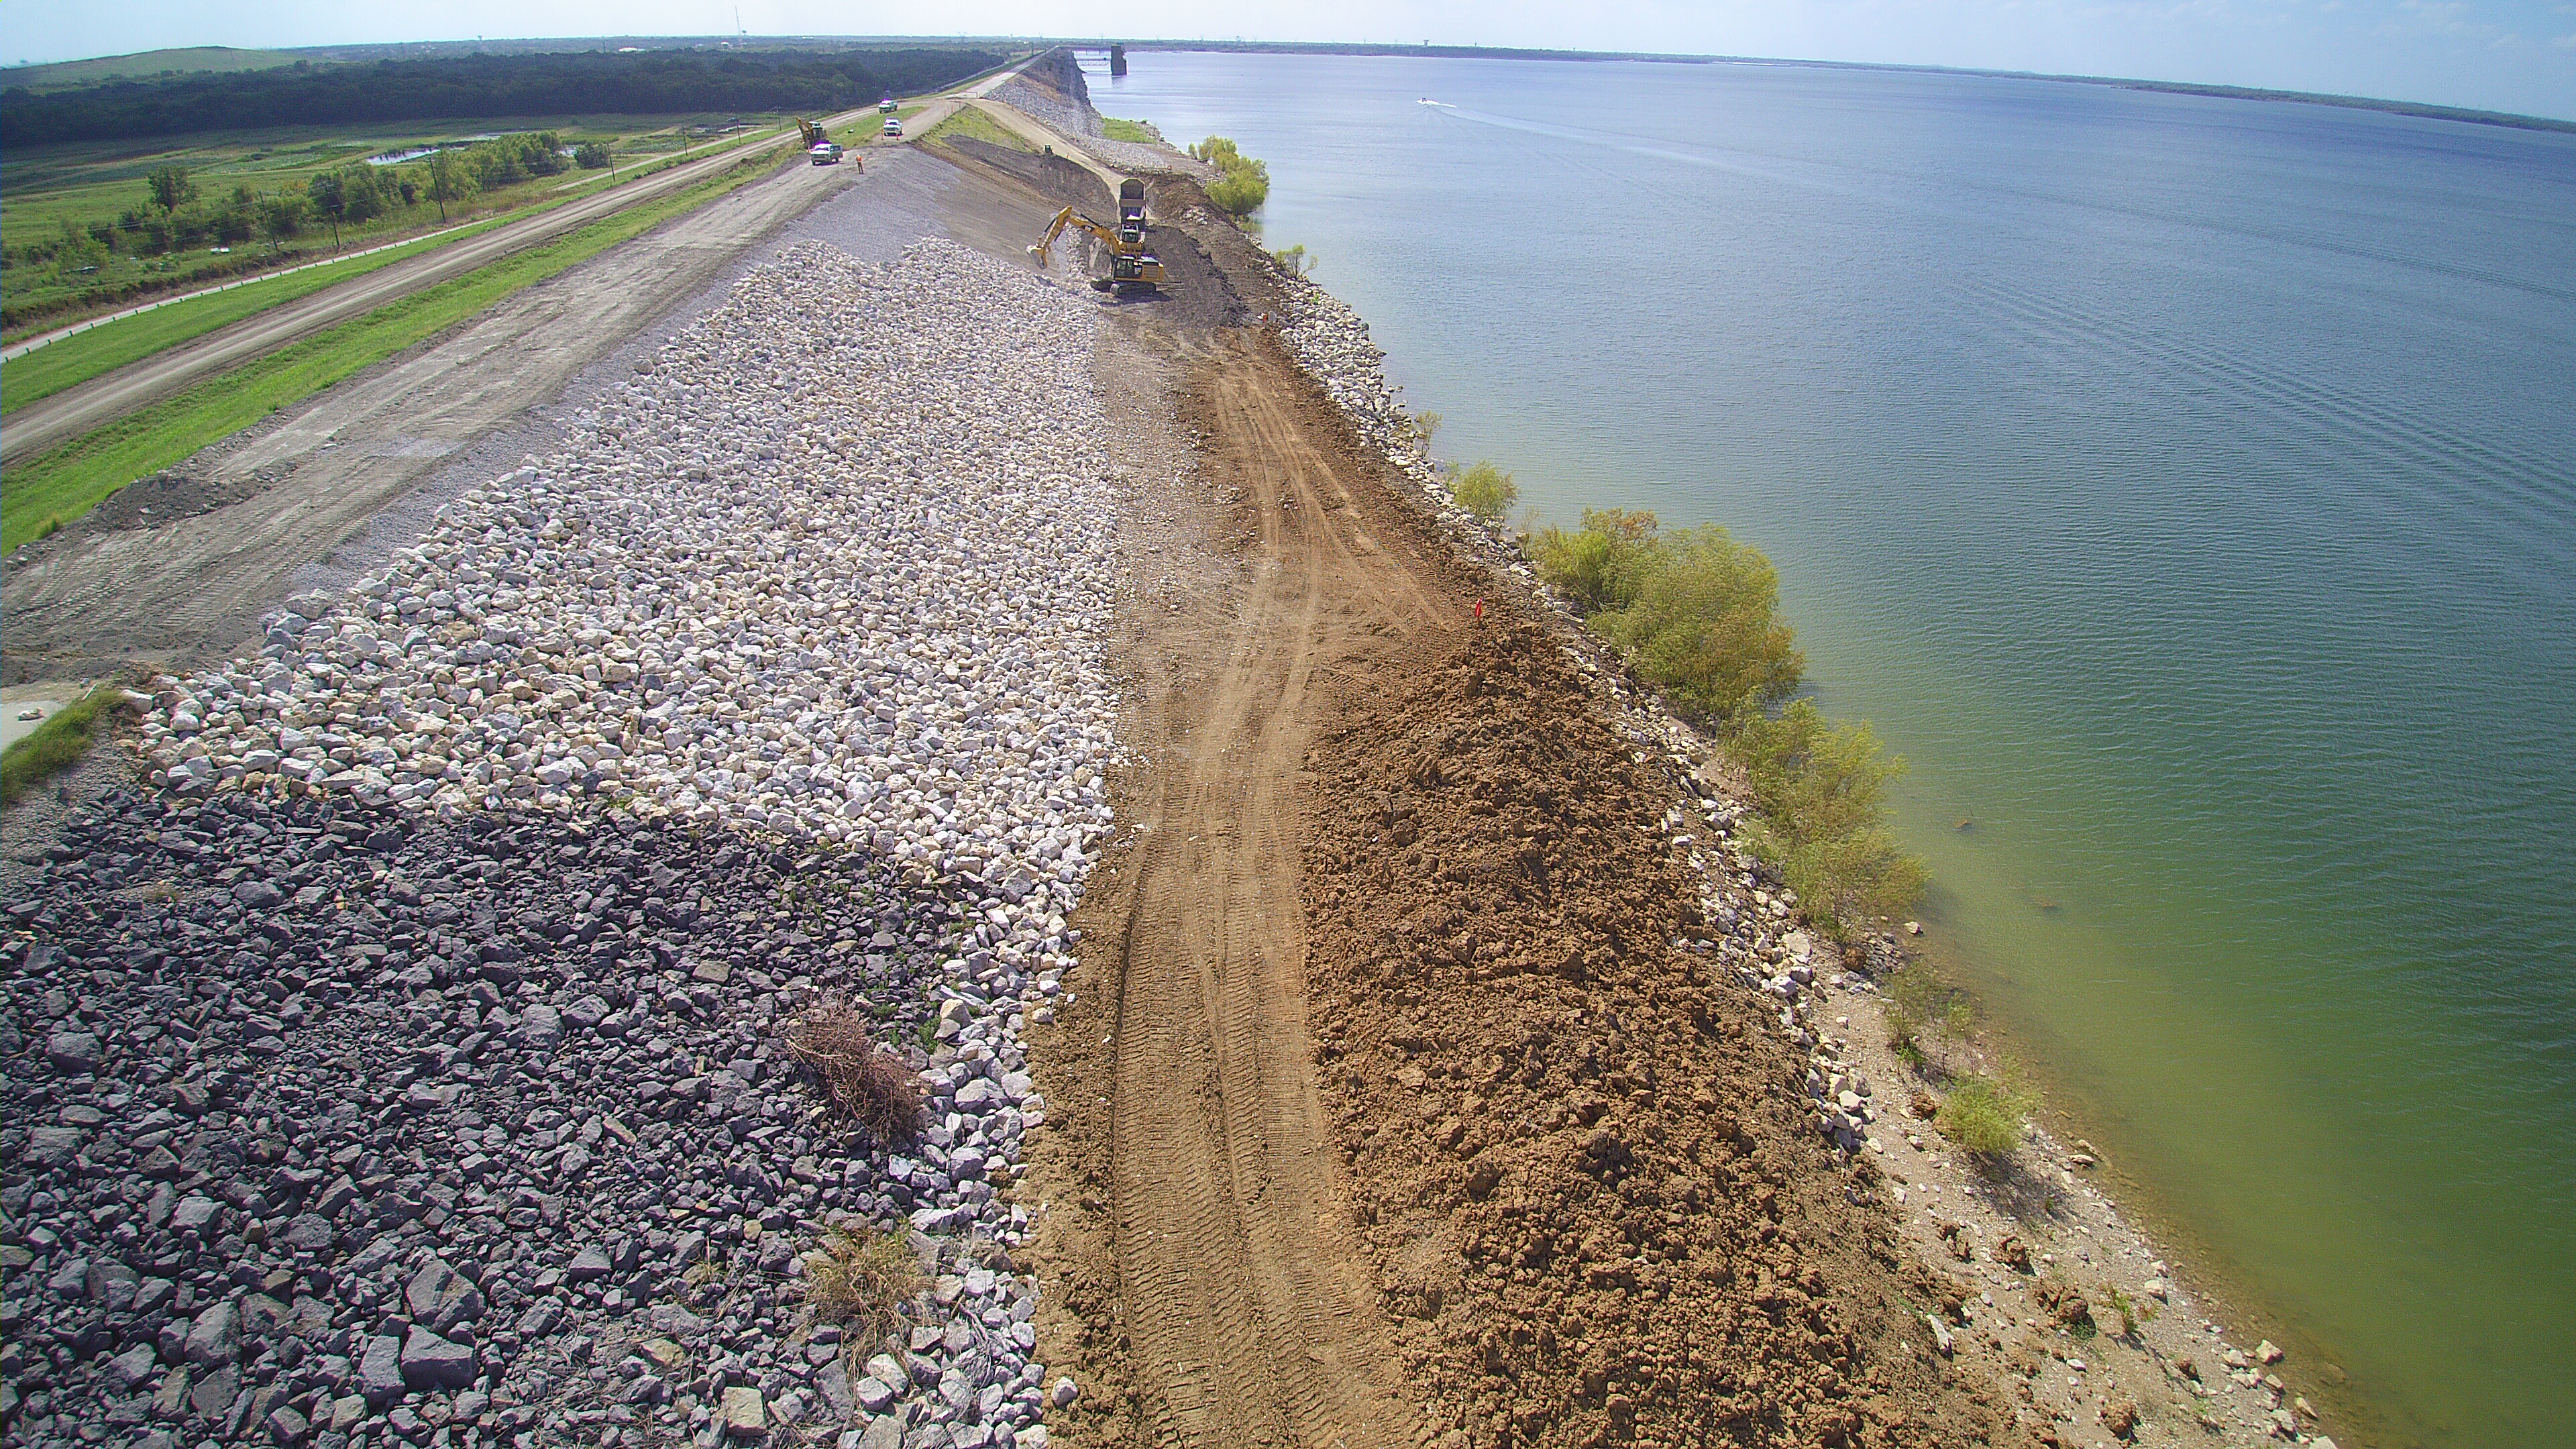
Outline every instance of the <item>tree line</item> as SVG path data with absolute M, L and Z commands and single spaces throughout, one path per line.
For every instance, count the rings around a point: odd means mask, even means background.
M 423 204 L 437 205 L 443 220 L 449 205 L 517 182 L 561 174 L 575 165 L 595 169 L 609 165 L 607 149 L 594 141 L 575 148 L 569 160 L 555 132 L 534 132 L 437 150 L 415 166 L 354 165 L 314 175 L 301 184 L 263 193 L 244 182 L 208 195 L 188 170 L 172 164 L 157 168 L 144 179 L 145 198 L 110 222 L 62 223 L 61 235 L 14 247 L 10 262 L 54 262 L 72 266 L 99 264 L 112 253 L 155 255 L 209 245 L 236 245 L 258 240 L 282 243 L 316 229 L 356 226 Z
M 309 62 L 271 70 L 114 81 L 41 94 L 20 86 L 0 92 L 0 144 L 15 146 L 258 128 L 575 114 L 663 114 L 709 112 L 819 112 L 863 105 L 887 93 L 911 94 L 943 87 L 1004 62 L 1004 54 L 976 49 L 916 48 L 883 50 L 491 54 L 317 66 Z

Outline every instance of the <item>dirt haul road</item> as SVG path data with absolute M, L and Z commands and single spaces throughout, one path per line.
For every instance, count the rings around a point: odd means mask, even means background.
M 11 415 L 0 437 L 0 466 L 14 466 L 89 433 L 117 419 L 310 334 L 543 243 L 618 212 L 710 179 L 742 158 L 742 149 L 684 163 L 380 269 L 331 288 L 260 312 L 233 325 L 26 406 Z M 853 124 L 876 113 L 872 110 L 831 118 L 830 125 Z
M 1101 1242 L 1082 1251 L 1115 1290 L 1084 1294 L 1091 1325 L 1124 1330 L 1134 1412 L 1151 1443 L 1197 1445 L 1410 1444 L 1414 1417 L 1397 1388 L 1375 1291 L 1351 1246 L 1307 1028 L 1297 784 L 1324 679 L 1379 668 L 1453 625 L 1461 607 L 1441 582 L 1441 562 L 1353 486 L 1320 396 L 1265 335 L 1233 330 L 1202 334 L 1174 360 L 1199 408 L 1187 420 L 1206 436 L 1198 466 L 1204 485 L 1234 505 L 1242 586 L 1231 598 L 1202 591 L 1142 646 L 1160 657 L 1148 672 L 1168 682 L 1137 701 L 1136 726 L 1153 763 L 1132 780 L 1133 841 L 1085 924 L 1100 943 L 1084 966 L 1100 1002 L 1067 1031 L 1102 1046 L 1080 1067 L 1082 1102 L 1107 1097 L 1107 1124 L 1085 1123 L 1077 1170 L 1105 1193 Z

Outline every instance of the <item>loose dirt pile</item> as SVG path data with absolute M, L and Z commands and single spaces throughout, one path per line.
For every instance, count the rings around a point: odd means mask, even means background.
M 1491 624 L 1429 662 L 1359 690 L 1310 753 L 1304 886 L 1315 1053 L 1357 1220 L 1433 1436 L 1458 1445 L 1670 1443 L 1873 1445 L 1989 1443 L 2002 1426 L 1981 1399 L 1947 1389 L 1900 1294 L 1888 1218 L 1854 1177 L 1834 1170 L 1804 1119 L 1803 1055 L 1768 1031 L 1756 996 L 1719 973 L 1694 906 L 1701 893 L 1656 829 L 1671 796 L 1603 721 L 1557 643 L 1526 625 Z

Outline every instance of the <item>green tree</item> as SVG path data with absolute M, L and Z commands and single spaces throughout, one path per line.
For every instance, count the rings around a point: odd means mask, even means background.
M 160 208 L 166 218 L 198 197 L 198 189 L 185 169 L 173 164 L 157 168 L 146 178 L 152 204 Z
M 393 208 L 394 196 L 379 168 L 362 165 L 348 169 L 341 174 L 344 219 L 354 225 L 361 225 L 385 214 Z
M 98 266 L 105 258 L 108 250 L 85 230 L 66 217 L 60 220 L 60 237 L 53 247 L 52 260 L 65 276 L 77 274 L 82 268 Z
M 1505 516 L 1520 496 L 1513 475 L 1502 471 L 1492 461 L 1480 461 L 1451 478 L 1449 491 L 1454 502 L 1480 520 L 1489 524 Z
M 1205 193 L 1212 204 L 1238 218 L 1248 216 L 1266 201 L 1269 181 L 1264 163 L 1242 155 L 1237 145 L 1228 138 L 1211 136 L 1188 152 L 1192 156 L 1220 171 L 1219 179 L 1209 185 Z
M 574 163 L 582 169 L 604 169 L 609 167 L 611 158 L 608 146 L 596 141 L 581 142 L 574 150 Z
M 1621 603 L 1593 621 L 1650 678 L 1665 686 L 1680 705 L 1703 716 L 1724 719 L 1741 708 L 1767 706 L 1787 697 L 1803 676 L 1803 660 L 1789 627 L 1779 618 L 1777 572 L 1758 550 L 1736 543 L 1722 527 L 1706 525 L 1656 534 L 1648 552 L 1634 556 Z
M 259 210 L 261 231 L 274 243 L 281 243 L 298 235 L 303 224 L 310 214 L 307 201 L 288 192 L 262 199 Z
M 1208 187 L 1205 193 L 1212 204 L 1238 218 L 1248 216 L 1265 204 L 1269 183 L 1265 163 L 1250 161 L 1226 172 L 1222 178 Z

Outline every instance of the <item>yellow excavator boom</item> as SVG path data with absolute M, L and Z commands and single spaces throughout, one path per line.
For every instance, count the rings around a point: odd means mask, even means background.
M 1067 206 L 1057 213 L 1041 240 L 1027 249 L 1042 270 L 1050 266 L 1052 246 L 1068 228 L 1078 228 L 1091 234 L 1116 251 L 1120 241 L 1114 232 L 1078 212 L 1073 206 Z

